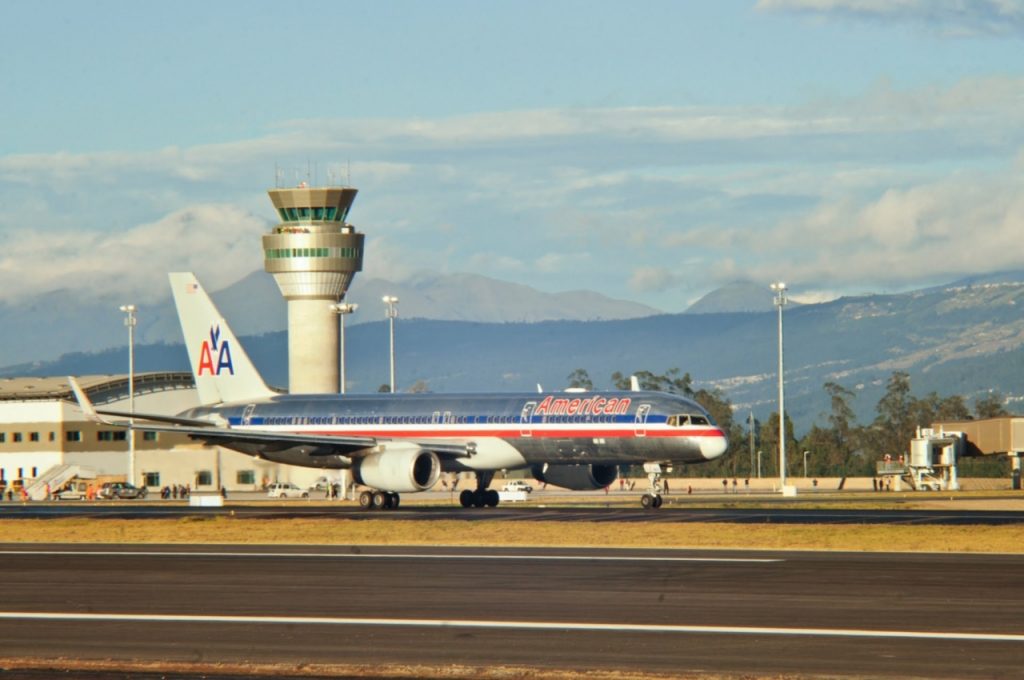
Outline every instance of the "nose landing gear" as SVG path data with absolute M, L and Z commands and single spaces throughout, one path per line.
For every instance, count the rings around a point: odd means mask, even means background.
M 641 497 L 641 504 L 644 509 L 656 509 L 661 507 L 663 502 L 662 494 L 663 490 L 663 484 L 661 478 L 663 471 L 662 466 L 657 463 L 645 463 L 644 468 L 647 473 L 649 481 L 649 487 L 648 492 Z

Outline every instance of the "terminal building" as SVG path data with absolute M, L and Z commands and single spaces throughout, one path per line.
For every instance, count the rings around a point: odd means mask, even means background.
M 0 487 L 16 490 L 36 480 L 44 484 L 47 473 L 69 465 L 83 468 L 99 479 L 126 479 L 130 468 L 128 435 L 125 429 L 91 421 L 81 412 L 66 378 L 0 378 Z M 135 484 L 156 493 L 164 487 L 182 486 L 198 492 L 237 491 L 257 491 L 274 481 L 291 482 L 305 489 L 324 471 L 271 463 L 223 448 L 204 446 L 180 434 L 137 431 L 135 445 Z M 135 375 L 135 411 L 142 413 L 177 413 L 198 404 L 192 374 L 184 372 L 154 372 Z M 77 380 L 95 405 L 111 410 L 128 412 L 128 377 L 124 375 L 82 377 Z

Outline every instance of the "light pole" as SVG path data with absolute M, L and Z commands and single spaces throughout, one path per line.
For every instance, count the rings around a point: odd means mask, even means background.
M 754 428 L 754 417 L 751 409 L 749 416 L 749 441 L 750 463 L 750 474 L 753 475 L 754 465 L 755 437 Z
M 779 428 L 780 486 L 784 489 L 786 485 L 786 462 L 785 439 L 784 390 L 783 353 L 783 308 L 787 302 L 786 292 L 787 288 L 785 282 L 773 282 L 770 286 L 771 290 L 775 292 L 774 303 L 778 309 L 778 356 Z
M 330 309 L 339 315 L 340 319 L 339 367 L 340 365 L 339 380 L 339 391 L 342 395 L 346 393 L 346 370 L 345 337 L 345 321 L 346 315 L 353 313 L 358 309 L 358 304 L 340 303 L 328 305 Z
M 757 478 L 759 479 L 762 477 L 761 466 L 762 451 L 758 449 L 757 454 Z
M 134 331 L 137 324 L 136 312 L 137 308 L 132 304 L 119 306 L 120 311 L 126 314 L 124 325 L 128 328 L 129 342 L 129 413 L 134 415 Z M 133 426 L 134 420 L 133 415 L 129 415 L 130 426 L 128 435 L 129 439 L 129 482 L 135 484 L 135 431 Z
M 394 329 L 395 319 L 398 313 L 396 306 L 400 299 L 394 296 L 386 295 L 381 299 L 387 306 L 387 316 L 390 328 L 389 332 L 390 342 L 390 391 L 393 395 L 395 391 L 395 338 Z
M 808 456 L 810 452 L 806 450 L 803 453 L 803 458 L 804 476 L 805 480 L 808 476 L 807 467 Z

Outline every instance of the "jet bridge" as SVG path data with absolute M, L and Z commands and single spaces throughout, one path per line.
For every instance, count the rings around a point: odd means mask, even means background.
M 891 460 L 879 461 L 876 468 L 877 474 L 891 479 L 893 490 L 900 491 L 905 481 L 913 490 L 959 490 L 960 486 L 957 477 L 957 459 L 965 450 L 967 439 L 962 431 L 946 431 L 942 429 L 918 428 L 915 438 L 911 440 L 909 456 L 902 455 L 895 461 Z

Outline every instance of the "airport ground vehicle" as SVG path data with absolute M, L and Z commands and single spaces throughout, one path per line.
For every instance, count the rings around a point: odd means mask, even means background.
M 309 492 L 291 483 L 276 482 L 269 485 L 267 489 L 267 495 L 272 498 L 309 498 Z
M 519 492 L 532 493 L 533 487 L 522 480 L 512 480 L 503 485 L 502 491 L 509 492 Z
M 54 496 L 56 500 L 83 500 L 87 498 L 89 482 L 79 480 L 75 480 L 68 483 L 64 488 L 57 492 Z
M 98 498 L 109 499 L 126 499 L 145 498 L 148 490 L 144 487 L 139 487 L 127 482 L 106 482 L 100 488 L 97 494 Z

